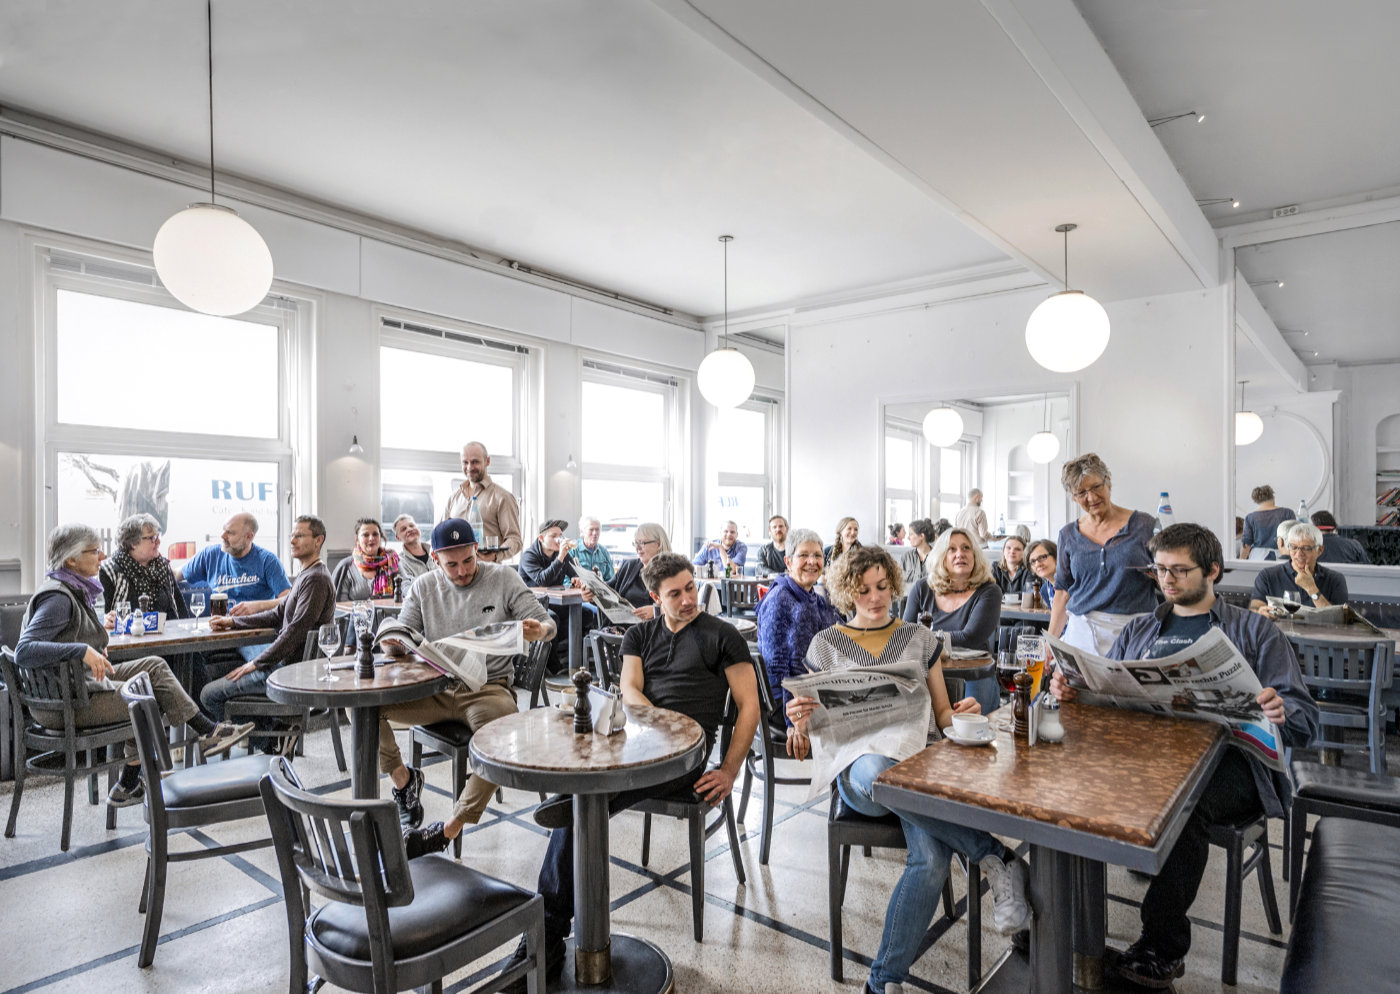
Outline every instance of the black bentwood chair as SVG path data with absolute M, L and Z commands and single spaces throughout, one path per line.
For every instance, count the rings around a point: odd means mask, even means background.
M 146 787 L 144 811 L 149 827 L 147 872 L 138 910 L 146 916 L 138 958 L 138 967 L 151 966 L 159 938 L 166 884 L 167 863 L 227 855 L 271 845 L 271 837 L 211 848 L 199 846 L 189 851 L 171 852 L 168 843 L 172 832 L 261 816 L 263 808 L 258 785 L 268 766 L 264 756 L 250 756 L 173 771 L 170 748 L 148 674 L 141 673 L 124 683 L 120 693 L 127 704 L 141 762 Z
M 498 991 L 524 977 L 531 994 L 545 992 L 543 898 L 434 853 L 409 862 L 403 846 L 396 804 L 391 800 L 343 800 L 323 798 L 302 789 L 289 760 L 278 756 L 261 782 L 261 793 L 272 833 L 285 900 L 291 957 L 290 994 L 307 994 L 319 988 L 322 980 L 348 990 L 386 994 L 414 987 L 440 994 L 444 977 L 524 934 L 529 958 L 472 988 L 474 994 Z M 310 910 L 308 891 L 328 902 Z M 309 971 L 318 974 L 308 985 Z

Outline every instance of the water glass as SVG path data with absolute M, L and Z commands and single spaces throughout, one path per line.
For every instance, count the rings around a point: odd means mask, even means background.
M 114 603 L 114 621 L 113 630 L 115 634 L 119 634 L 123 632 L 130 621 L 131 605 L 128 600 L 120 600 Z

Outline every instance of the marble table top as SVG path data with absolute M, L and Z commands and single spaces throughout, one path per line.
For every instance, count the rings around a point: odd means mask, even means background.
M 1067 703 L 1060 708 L 1065 737 L 1062 743 L 1030 746 L 1000 728 L 992 746 L 968 748 L 944 739 L 882 774 L 881 783 L 1142 846 L 1153 846 L 1215 746 L 1225 735 L 1224 727 L 1215 723 L 1157 716 L 1113 708 Z M 996 728 L 1005 709 L 992 719 Z
M 322 682 L 323 660 L 296 663 L 278 668 L 269 676 L 266 687 L 269 698 L 284 703 L 299 703 L 314 707 L 348 708 L 391 704 L 430 696 L 449 687 L 454 678 L 423 662 L 411 659 L 394 659 L 379 654 L 373 680 L 360 679 L 353 668 L 332 670 L 334 681 Z M 332 664 L 354 661 L 354 655 L 332 658 Z

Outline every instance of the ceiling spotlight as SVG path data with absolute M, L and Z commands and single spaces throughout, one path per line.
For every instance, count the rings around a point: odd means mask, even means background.
M 1197 199 L 1196 202 L 1201 207 L 1221 205 L 1227 204 L 1237 210 L 1240 206 L 1240 201 L 1234 197 L 1223 197 L 1221 198 L 1215 198 Z
M 1194 117 L 1197 123 L 1203 123 L 1206 116 L 1204 112 L 1199 112 L 1193 110 L 1148 120 L 1149 126 L 1155 128 L 1169 122 L 1182 119 L 1189 117 Z
M 1248 286 L 1253 287 L 1268 285 L 1272 285 L 1282 289 L 1285 285 L 1285 281 L 1281 279 L 1264 279 L 1266 280 L 1248 281 Z

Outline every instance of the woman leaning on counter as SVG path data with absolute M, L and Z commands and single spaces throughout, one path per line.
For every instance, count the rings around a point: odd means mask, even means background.
M 1130 617 L 1153 610 L 1158 604 L 1156 584 L 1147 571 L 1154 561 L 1147 547 L 1153 533 L 1155 516 L 1113 504 L 1111 473 L 1101 458 L 1094 453 L 1083 454 L 1063 464 L 1062 484 L 1083 512 L 1079 519 L 1066 525 L 1059 534 L 1055 592 L 1051 610 L 1050 633 L 1077 647 L 1105 655 Z

